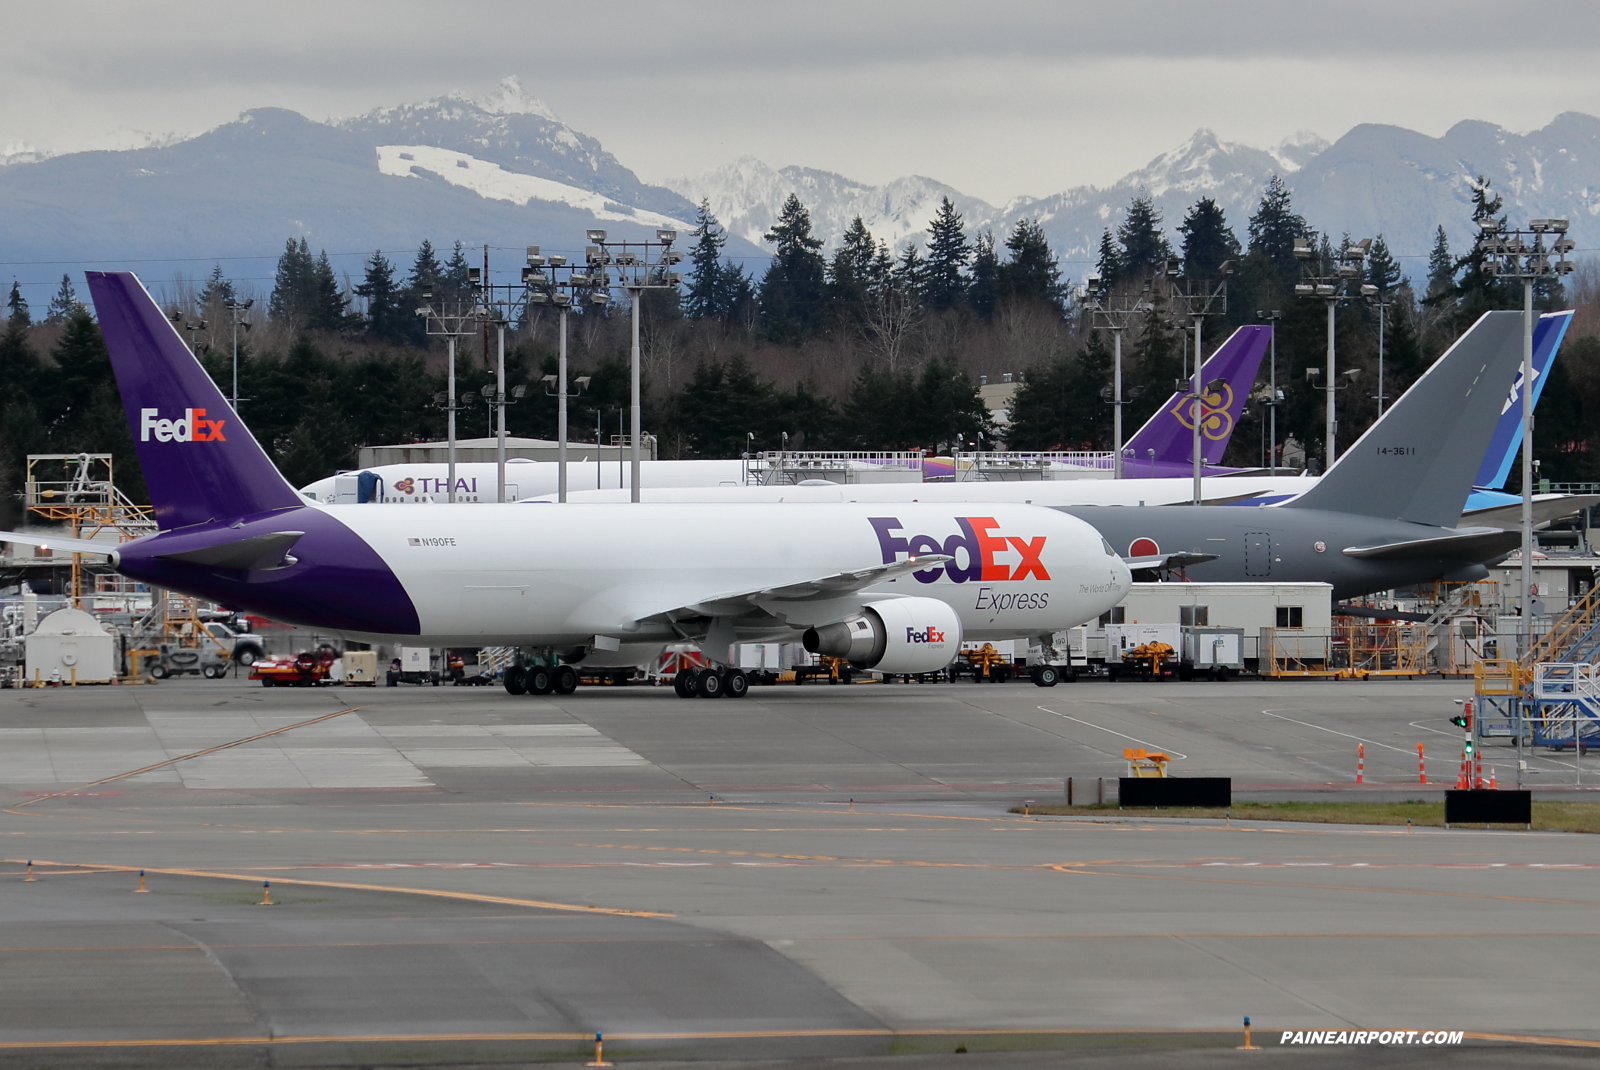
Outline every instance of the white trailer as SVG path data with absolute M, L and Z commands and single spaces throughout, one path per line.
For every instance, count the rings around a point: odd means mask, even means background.
M 1135 626 L 1165 628 L 1161 636 L 1150 635 L 1182 652 L 1185 628 L 1197 635 L 1237 630 L 1242 632 L 1236 662 L 1249 667 L 1256 663 L 1258 638 L 1262 629 L 1305 630 L 1324 636 L 1332 626 L 1332 586 L 1325 583 L 1163 583 L 1134 583 L 1126 599 L 1089 626 L 1086 655 L 1089 663 L 1115 663 L 1112 636 L 1117 647 L 1140 645 L 1145 639 L 1133 640 Z M 1195 647 L 1195 663 L 1205 663 L 1213 650 L 1234 655 L 1229 640 L 1219 649 L 1212 638 L 1203 643 L 1209 654 L 1201 656 Z M 1231 656 L 1218 664 L 1236 664 Z

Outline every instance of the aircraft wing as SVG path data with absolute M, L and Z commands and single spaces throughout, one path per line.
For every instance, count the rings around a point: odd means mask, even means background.
M 77 539 L 40 532 L 22 532 L 0 531 L 0 542 L 10 542 L 42 548 L 58 549 L 78 553 L 91 553 L 109 557 L 117 554 L 116 546 L 101 541 Z
M 1448 535 L 1363 547 L 1347 547 L 1342 552 L 1347 556 L 1364 560 L 1397 561 L 1436 558 L 1458 559 L 1481 562 L 1496 559 L 1517 549 L 1521 542 L 1520 533 L 1490 528 L 1453 529 Z
M 898 561 L 787 584 L 720 593 L 653 616 L 669 620 L 685 616 L 742 616 L 756 610 L 758 603 L 777 601 L 804 602 L 836 598 L 894 578 L 940 565 L 953 560 L 953 556 L 925 554 Z
M 1533 522 L 1537 528 L 1576 514 L 1584 509 L 1600 505 L 1600 495 L 1536 495 L 1533 504 Z M 1521 503 L 1508 504 L 1465 511 L 1461 516 L 1475 526 L 1520 530 L 1521 518 Z
M 1125 557 L 1124 561 L 1130 570 L 1181 568 L 1218 559 L 1219 555 L 1193 552 L 1177 552 L 1139 557 Z

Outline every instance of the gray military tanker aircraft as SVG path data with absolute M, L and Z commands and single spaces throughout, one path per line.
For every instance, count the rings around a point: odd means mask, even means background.
M 1419 582 L 1480 579 L 1520 544 L 1519 532 L 1456 525 L 1522 357 L 1522 317 L 1520 312 L 1496 311 L 1485 313 L 1304 495 L 1276 507 L 1243 505 L 1077 506 L 1057 507 L 1096 526 L 1134 571 L 1179 572 L 1189 580 L 1215 582 L 1329 582 L 1338 600 Z

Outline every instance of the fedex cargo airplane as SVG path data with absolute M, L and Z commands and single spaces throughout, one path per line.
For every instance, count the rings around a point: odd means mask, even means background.
M 1130 587 L 1129 568 L 1090 524 L 1058 512 L 1014 503 L 976 509 L 924 504 L 791 506 L 446 504 L 394 509 L 312 503 L 282 478 L 133 273 L 89 271 L 87 278 L 160 530 L 106 555 L 125 576 L 282 620 L 370 642 L 403 638 L 420 646 L 518 646 L 522 663 L 505 678 L 508 691 L 569 692 L 578 685 L 574 661 L 635 664 L 665 643 L 692 641 L 714 664 L 695 681 L 700 696 L 743 695 L 748 682 L 729 657 L 735 642 L 793 641 L 883 672 L 916 673 L 946 666 L 964 641 L 1050 635 L 1093 618 L 1121 601 Z M 100 542 L 48 538 L 54 548 L 106 554 Z M 39 534 L 0 533 L 0 539 L 39 545 Z

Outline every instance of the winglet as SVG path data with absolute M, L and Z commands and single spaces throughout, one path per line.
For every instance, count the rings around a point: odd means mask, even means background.
M 134 274 L 130 272 L 86 272 L 88 285 L 108 351 L 158 525 L 163 530 L 305 506 L 306 502 L 283 478 Z

